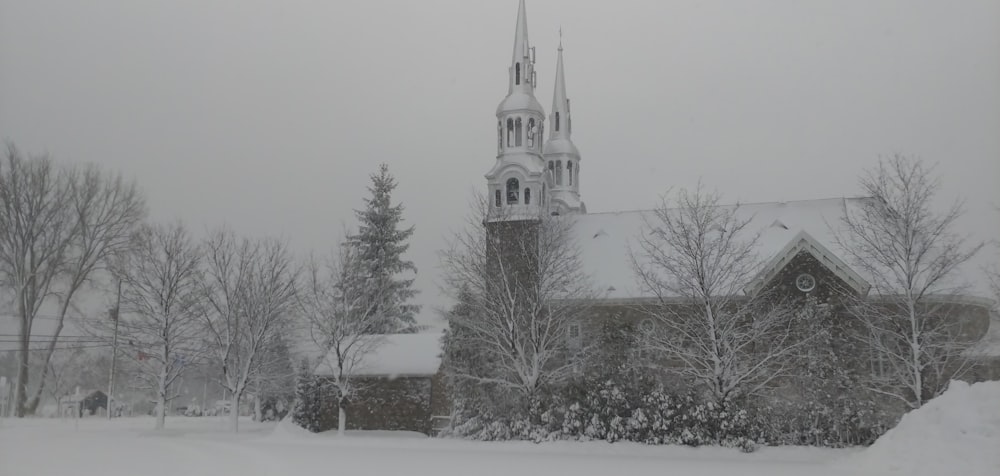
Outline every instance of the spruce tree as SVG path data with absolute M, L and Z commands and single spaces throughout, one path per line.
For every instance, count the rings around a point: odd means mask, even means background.
M 310 369 L 308 360 L 303 359 L 298 372 L 295 393 L 295 400 L 292 412 L 293 423 L 312 432 L 321 432 L 322 406 L 319 382 Z
M 356 247 L 364 264 L 371 304 L 381 318 L 379 327 L 370 331 L 374 333 L 412 332 L 415 328 L 415 315 L 420 308 L 408 302 L 417 292 L 412 288 L 413 278 L 417 271 L 413 263 L 402 258 L 409 246 L 407 241 L 414 231 L 414 226 L 401 229 L 403 207 L 402 203 L 392 206 L 391 194 L 397 185 L 386 164 L 381 164 L 377 173 L 371 175 L 372 184 L 368 189 L 372 196 L 365 199 L 365 209 L 355 211 L 359 222 L 359 233 L 350 237 L 350 244 Z

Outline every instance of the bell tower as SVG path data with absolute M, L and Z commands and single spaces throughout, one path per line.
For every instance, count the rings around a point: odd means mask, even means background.
M 550 121 L 551 128 L 549 138 L 544 147 L 544 158 L 548 172 L 552 178 L 550 204 L 551 212 L 560 214 L 579 213 L 586 213 L 586 208 L 580 197 L 579 188 L 579 177 L 581 157 L 579 151 L 571 139 L 572 127 L 572 120 L 569 100 L 566 93 L 562 40 L 560 31 L 560 40 Z
M 497 152 L 495 164 L 485 176 L 487 180 L 490 211 L 489 216 L 499 220 L 523 219 L 528 220 L 536 218 L 547 209 L 545 205 L 547 198 L 546 170 L 543 155 L 544 110 L 535 97 L 534 92 L 537 82 L 535 70 L 535 50 L 529 44 L 525 5 L 525 1 L 521 0 L 518 9 L 512 59 L 508 73 L 508 94 L 496 108 Z

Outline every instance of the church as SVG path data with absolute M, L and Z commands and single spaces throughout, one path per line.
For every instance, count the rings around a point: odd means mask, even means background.
M 578 247 L 583 270 L 596 291 L 584 315 L 575 316 L 565 329 L 564 346 L 572 356 L 573 349 L 592 348 L 605 340 L 608 332 L 640 334 L 653 323 L 642 309 L 648 305 L 664 305 L 663 298 L 652 293 L 637 280 L 630 250 L 654 211 L 590 212 L 584 202 L 580 184 L 582 154 L 572 140 L 573 122 L 561 41 L 558 48 L 552 103 L 548 115 L 536 96 L 538 81 L 534 49 L 529 40 L 525 1 L 519 1 L 513 48 L 507 76 L 507 93 L 496 109 L 496 158 L 485 175 L 488 199 L 484 225 L 497 243 L 505 241 L 505 233 L 529 233 L 541 217 L 556 215 L 571 219 L 573 244 Z M 837 253 L 836 226 L 847 209 L 860 206 L 867 198 L 831 198 L 823 199 L 745 204 L 733 208 L 738 220 L 746 220 L 748 231 L 759 235 L 756 252 L 764 263 L 754 279 L 741 288 L 739 300 L 764 290 L 775 291 L 789 301 L 818 303 L 824 310 L 825 324 L 836 338 L 821 345 L 810 345 L 809 352 L 821 352 L 860 376 L 884 377 L 890 363 L 861 347 L 847 335 L 858 330 L 848 307 L 859 299 L 877 302 L 883 297 L 874 292 L 873 279 Z M 454 412 L 442 366 L 440 341 L 433 335 L 429 339 L 389 336 L 390 340 L 415 341 L 397 366 L 368 377 L 386 382 L 371 387 L 375 393 L 352 404 L 362 408 L 360 419 L 348 424 L 367 429 L 405 429 L 431 433 L 447 425 Z M 1000 326 L 993 310 L 993 302 L 981 292 L 976 295 L 947 294 L 928 298 L 942 317 L 958 323 L 968 360 L 983 364 L 966 377 L 975 380 L 1000 378 Z M 785 385 L 785 396 L 802 401 L 816 397 L 816 390 L 801 382 Z M 842 383 L 822 377 L 812 383 L 828 395 L 845 392 Z M 624 359 L 650 359 L 634 349 L 617 349 Z M 427 364 L 414 374 L 408 361 L 423 355 Z M 525 253 L 523 248 L 500 253 Z M 406 385 L 395 382 L 401 374 Z M 417 389 L 415 395 L 402 387 Z M 375 359 L 391 361 L 376 354 Z
M 497 158 L 485 176 L 493 223 L 529 222 L 543 215 L 572 216 L 575 244 L 579 246 L 585 274 L 593 280 L 599 294 L 590 317 L 580 318 L 568 328 L 569 345 L 579 347 L 596 338 L 602 325 L 610 321 L 641 326 L 643 318 L 636 308 L 657 298 L 638 284 L 630 257 L 629 247 L 641 233 L 651 211 L 588 212 L 580 186 L 582 155 L 572 140 L 573 124 L 561 40 L 558 49 L 551 109 L 546 113 L 535 93 L 538 85 L 534 49 L 529 40 L 525 2 L 521 0 L 517 15 L 513 48 L 507 79 L 507 94 L 496 108 Z M 818 300 L 832 311 L 833 320 L 849 321 L 845 298 L 881 299 L 873 289 L 873 277 L 852 266 L 837 251 L 837 228 L 845 211 L 862 205 L 867 198 L 834 198 L 768 203 L 745 204 L 733 209 L 739 218 L 748 220 L 747 232 L 759 233 L 758 254 L 765 264 L 755 280 L 743 289 L 748 295 L 767 287 L 776 288 L 789 299 Z M 993 303 L 981 289 L 973 295 L 951 294 L 931 297 L 951 320 L 961 321 L 963 339 L 971 345 L 998 347 L 980 342 L 996 332 L 989 332 Z M 884 363 L 854 354 L 856 367 L 878 373 Z M 983 376 L 1000 377 L 994 355 L 976 355 L 989 361 Z

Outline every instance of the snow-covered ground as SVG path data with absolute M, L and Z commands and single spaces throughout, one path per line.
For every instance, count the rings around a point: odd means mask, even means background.
M 405 474 L 410 475 L 494 475 L 513 476 L 573 474 L 578 475 L 652 474 L 719 475 L 834 475 L 851 474 L 834 469 L 829 463 L 857 451 L 804 448 L 766 448 L 750 455 L 722 448 L 651 447 L 633 444 L 579 443 L 486 443 L 424 438 L 409 434 L 362 433 L 339 439 L 334 435 L 314 435 L 275 425 L 242 422 L 240 435 L 225 434 L 224 422 L 217 418 L 170 418 L 163 434 L 152 433 L 152 418 L 119 419 L 110 423 L 100 419 L 66 420 L 0 420 L 0 476 L 88 475 L 113 476 L 238 476 L 348 474 L 352 476 Z
M 971 385 L 956 383 L 946 394 L 905 417 L 899 426 L 870 448 L 840 450 L 796 447 L 764 448 L 750 455 L 723 448 L 656 447 L 625 443 L 567 442 L 536 444 L 522 442 L 490 443 L 434 439 L 411 433 L 358 432 L 341 439 L 332 434 L 314 435 L 285 423 L 279 425 L 242 422 L 240 435 L 227 434 L 222 418 L 169 418 L 166 432 L 152 432 L 152 418 L 59 420 L 55 419 L 0 420 L 0 476 L 90 475 L 111 476 L 238 476 L 348 474 L 352 476 L 402 474 L 443 476 L 472 474 L 514 476 L 571 474 L 575 476 L 627 474 L 632 475 L 655 474 L 770 476 L 787 475 L 927 475 L 1000 476 L 1000 382 Z

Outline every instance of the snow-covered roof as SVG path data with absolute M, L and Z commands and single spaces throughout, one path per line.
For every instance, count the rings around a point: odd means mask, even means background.
M 437 373 L 441 363 L 441 332 L 430 332 L 428 333 L 376 335 L 365 337 L 361 348 L 369 348 L 354 366 L 352 372 L 353 376 L 384 376 L 388 377 L 429 376 Z M 330 375 L 336 361 L 328 356 L 315 368 L 315 374 L 319 376 Z
M 736 211 L 738 218 L 751 220 L 746 229 L 748 234 L 760 232 L 757 252 L 758 258 L 767 264 L 764 279 L 774 274 L 790 258 L 783 255 L 807 250 L 858 290 L 864 289 L 873 281 L 860 270 L 847 265 L 835 239 L 845 208 L 858 206 L 865 198 L 832 198 L 781 202 L 740 204 Z M 629 253 L 630 247 L 638 252 L 637 241 L 644 227 L 644 219 L 654 217 L 649 210 L 581 214 L 574 217 L 575 240 L 580 248 L 585 273 L 592 279 L 599 294 L 610 300 L 645 298 L 651 297 L 640 288 L 633 270 Z M 976 265 L 972 262 L 962 277 L 975 282 L 973 275 Z M 979 289 L 972 289 L 973 294 L 987 295 Z

